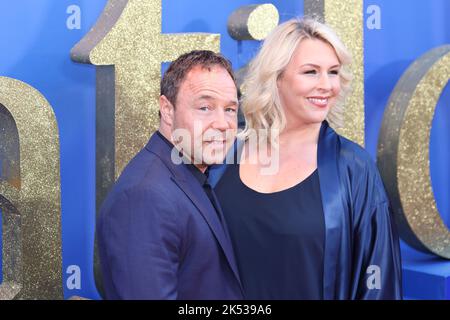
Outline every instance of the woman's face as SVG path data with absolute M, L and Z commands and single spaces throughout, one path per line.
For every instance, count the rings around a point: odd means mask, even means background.
M 306 125 L 320 123 L 325 120 L 328 113 L 335 103 L 339 94 L 341 89 L 339 71 L 340 73 L 340 63 L 333 47 L 326 42 L 316 39 L 304 39 L 298 45 L 290 61 L 281 76 L 277 82 L 278 89 L 282 105 L 287 119 L 288 125 Z

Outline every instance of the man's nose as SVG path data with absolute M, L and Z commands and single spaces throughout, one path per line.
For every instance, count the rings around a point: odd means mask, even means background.
M 225 116 L 225 112 L 222 110 L 217 110 L 219 111 L 215 113 L 214 118 L 212 123 L 212 127 L 215 129 L 220 130 L 225 130 L 229 128 L 229 124 Z

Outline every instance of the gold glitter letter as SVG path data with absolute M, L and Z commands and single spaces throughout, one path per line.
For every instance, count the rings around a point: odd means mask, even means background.
M 409 245 L 421 251 L 430 252 L 450 260 L 450 232 L 443 222 L 437 209 L 432 188 L 429 167 L 429 149 L 431 125 L 435 109 L 440 96 L 450 77 L 450 45 L 433 49 L 414 62 L 407 70 L 399 81 L 390 97 L 384 116 L 380 134 L 378 149 L 378 163 L 395 213 L 395 217 L 402 237 Z
M 118 177 L 126 164 L 146 143 L 152 131 L 156 130 L 159 123 L 158 112 L 159 108 L 158 104 L 161 63 L 171 61 L 183 53 L 196 49 L 207 49 L 219 52 L 220 38 L 218 34 L 161 34 L 161 0 L 110 0 L 94 28 L 72 49 L 72 59 L 79 62 L 100 66 L 97 71 L 97 140 L 97 148 L 106 144 L 110 150 L 104 151 L 97 149 L 97 170 L 114 169 L 112 173 L 103 172 L 103 176 L 96 178 L 108 185 Z
M 161 74 L 161 63 L 174 60 L 181 54 L 196 49 L 208 49 L 216 52 L 220 51 L 220 35 L 195 33 L 189 34 L 162 34 L 161 18 L 162 14 L 161 0 L 109 0 L 102 14 L 94 27 L 71 51 L 73 61 L 97 65 L 96 140 L 96 200 L 97 212 L 112 184 L 132 157 L 144 146 L 152 132 L 157 129 L 159 122 L 158 112 L 159 108 L 158 102 Z M 97 258 L 95 258 L 95 270 L 99 271 Z M 98 287 L 101 291 L 98 274 L 96 278 Z
M 358 143 L 364 146 L 364 68 L 363 45 L 363 1 L 359 0 L 304 0 L 304 11 L 305 15 L 322 18 L 328 25 L 334 29 L 352 54 L 353 60 L 353 70 L 352 93 L 348 98 L 345 105 L 344 123 L 344 127 L 336 130 L 341 134 Z
M 18 80 L 0 77 L 0 207 L 3 213 L 3 282 L 0 287 L 0 299 L 63 299 L 62 278 L 62 270 L 60 213 L 60 163 L 59 137 L 56 120 L 51 107 L 44 97 L 35 89 Z

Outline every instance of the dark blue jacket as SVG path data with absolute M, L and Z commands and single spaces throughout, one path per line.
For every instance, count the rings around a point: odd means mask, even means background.
M 242 290 L 230 240 L 226 229 L 221 223 L 214 208 L 200 184 L 184 164 L 176 165 L 171 161 L 171 148 L 155 133 L 146 146 L 130 161 L 104 202 L 97 223 L 98 243 L 105 295 L 109 299 L 242 299 Z

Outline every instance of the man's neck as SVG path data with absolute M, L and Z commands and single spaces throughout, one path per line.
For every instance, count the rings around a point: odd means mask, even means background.
M 205 172 L 208 167 L 206 164 L 196 164 L 194 160 L 194 159 L 183 153 L 183 155 L 186 159 L 190 159 L 190 161 L 197 169 L 203 173 L 205 173 Z M 171 133 L 164 129 L 160 127 L 158 130 L 160 134 L 170 142 L 174 147 L 178 149 L 173 142 Z
M 197 167 L 202 173 L 205 173 L 206 169 L 207 171 L 208 166 L 204 164 L 194 164 L 196 168 Z
M 158 130 L 160 134 L 170 142 L 173 144 L 174 144 L 172 140 L 172 139 L 170 131 L 164 129 L 160 127 Z

